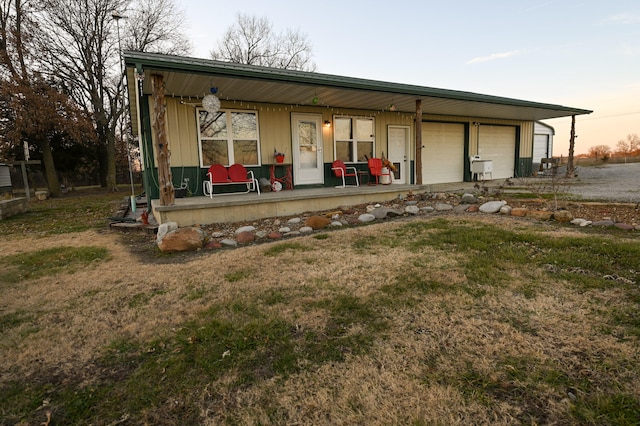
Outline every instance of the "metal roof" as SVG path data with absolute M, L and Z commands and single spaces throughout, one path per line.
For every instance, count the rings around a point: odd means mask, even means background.
M 161 74 L 164 78 L 166 96 L 199 99 L 210 92 L 211 87 L 218 87 L 217 96 L 223 100 L 291 105 L 310 105 L 324 107 L 378 111 L 387 110 L 390 104 L 395 104 L 395 111 L 414 114 L 416 107 L 416 100 L 421 99 L 423 114 L 429 114 L 531 121 L 592 113 L 589 110 L 468 92 L 326 74 L 270 68 L 195 58 L 129 51 L 123 53 L 127 69 L 130 101 L 135 112 L 135 71 L 144 72 L 145 78 L 142 84 L 142 94 L 151 94 L 151 74 Z

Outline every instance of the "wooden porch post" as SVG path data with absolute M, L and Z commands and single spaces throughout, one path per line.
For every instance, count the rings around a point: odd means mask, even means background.
M 415 148 L 416 156 L 415 162 L 416 166 L 416 184 L 421 186 L 422 182 L 422 117 L 422 110 L 421 101 L 419 98 L 416 102 L 416 122 L 415 129 L 416 133 L 415 138 L 416 144 Z
M 572 119 L 570 135 L 570 140 L 568 158 L 568 162 L 567 166 L 566 177 L 573 177 L 575 172 L 574 163 L 575 136 L 575 115 L 572 115 Z
M 158 177 L 160 196 L 160 205 L 165 206 L 174 204 L 175 200 L 175 195 L 172 180 L 170 165 L 170 154 L 166 132 L 166 106 L 164 94 L 164 81 L 162 75 L 155 74 L 151 76 L 152 78 L 152 88 L 154 103 L 154 111 L 153 130 L 155 134 L 155 145 L 157 156 Z

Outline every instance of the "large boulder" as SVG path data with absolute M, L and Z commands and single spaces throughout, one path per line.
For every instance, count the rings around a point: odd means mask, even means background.
M 553 218 L 558 222 L 565 223 L 569 222 L 573 219 L 573 215 L 570 211 L 566 210 L 558 210 L 553 213 Z
M 160 225 L 159 225 L 156 236 L 156 240 L 157 244 L 160 244 L 165 235 L 178 229 L 178 224 L 175 222 L 167 222 Z
M 185 227 L 170 232 L 165 235 L 158 244 L 159 249 L 163 252 L 171 252 L 192 251 L 202 248 L 206 240 L 206 233 L 201 229 L 197 227 Z

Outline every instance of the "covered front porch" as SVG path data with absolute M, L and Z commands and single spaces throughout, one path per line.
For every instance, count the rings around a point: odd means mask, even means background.
M 320 188 L 298 189 L 291 191 L 267 192 L 260 195 L 254 192 L 228 195 L 216 195 L 212 198 L 197 196 L 175 199 L 174 205 L 164 206 L 160 205 L 160 200 L 151 200 L 151 209 L 158 223 L 175 222 L 181 227 L 186 226 L 258 220 L 270 217 L 285 217 L 313 211 L 324 211 L 366 203 L 386 202 L 400 197 L 405 198 L 411 193 L 415 194 L 427 192 L 458 191 L 471 190 L 473 183 L 458 183 L 454 184 L 426 185 L 402 185 L 398 184 L 339 188 Z

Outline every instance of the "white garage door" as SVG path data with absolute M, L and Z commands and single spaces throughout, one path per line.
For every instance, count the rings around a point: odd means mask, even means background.
M 493 171 L 491 177 L 494 179 L 502 179 L 514 176 L 515 162 L 516 134 L 516 128 L 509 126 L 498 126 L 480 125 L 479 132 L 478 153 L 482 160 L 493 160 Z
M 423 123 L 422 139 L 424 148 L 422 150 L 422 169 L 423 183 L 428 184 L 460 182 L 464 181 L 464 153 L 465 133 L 463 124 L 445 123 L 430 123 Z
M 552 156 L 549 153 L 549 135 L 543 134 L 534 134 L 533 159 L 533 163 L 541 164 L 541 158 L 548 158 Z

